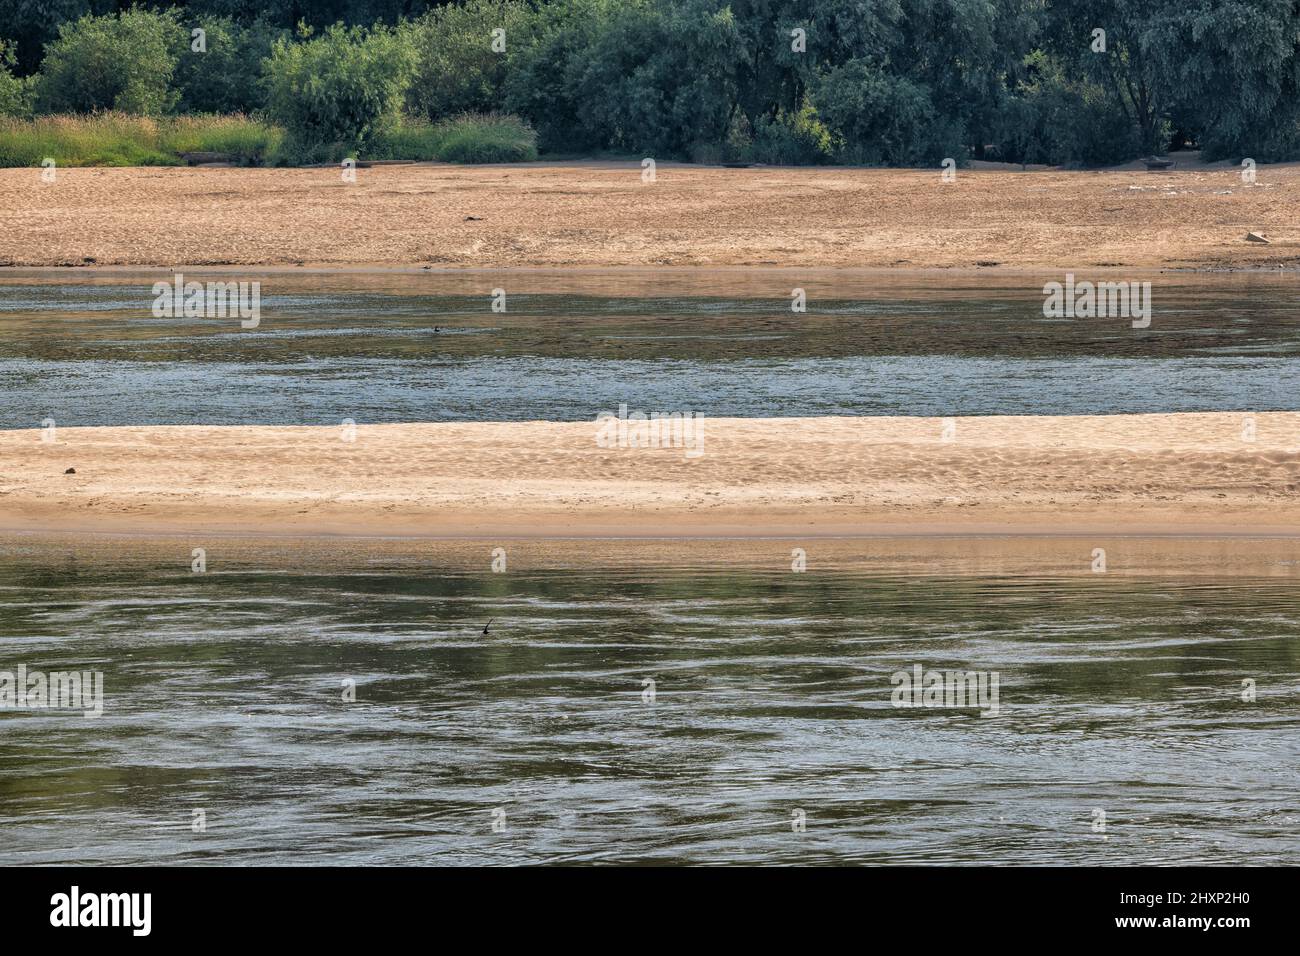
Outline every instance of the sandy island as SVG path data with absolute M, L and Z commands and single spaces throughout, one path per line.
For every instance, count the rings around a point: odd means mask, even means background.
M 1300 164 L 1259 166 L 1255 183 L 1243 183 L 1239 168 L 1182 161 L 1173 172 L 960 169 L 955 183 L 943 184 L 939 171 L 835 168 L 720 168 L 661 163 L 653 184 L 642 184 L 639 162 L 466 167 L 427 164 L 361 169 L 354 185 L 331 169 L 147 168 L 62 168 L 53 184 L 43 184 L 36 169 L 0 169 L 0 266 L 373 264 L 442 267 L 753 265 L 928 268 L 951 267 L 1084 269 L 1111 266 L 1194 268 L 1296 267 L 1300 262 Z M 1271 244 L 1246 242 L 1248 231 L 1260 232 Z
M 691 460 L 681 448 L 600 448 L 594 422 L 360 425 L 352 443 L 333 427 L 196 427 L 60 428 L 50 442 L 38 430 L 0 431 L 0 530 L 463 536 L 718 536 L 1011 533 L 1206 534 L 1300 534 L 1300 413 L 1258 413 L 1254 441 L 1243 440 L 1242 414 L 958 418 L 947 436 L 941 418 L 705 419 L 703 454 Z

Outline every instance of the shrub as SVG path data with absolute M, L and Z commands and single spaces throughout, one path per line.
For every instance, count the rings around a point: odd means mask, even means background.
M 267 114 L 286 129 L 282 157 L 289 162 L 335 160 L 364 147 L 387 125 L 396 122 L 411 67 L 411 47 L 405 34 L 380 26 L 370 30 L 335 25 L 314 39 L 304 30 L 304 42 L 277 41 L 267 65 L 268 83 Z
M 231 115 L 193 116 L 178 117 L 160 122 L 160 145 L 164 152 L 173 155 L 207 152 L 228 154 L 232 162 L 242 165 L 268 165 L 279 155 L 283 138 L 283 130 L 262 121 L 237 114 Z
M 27 80 L 14 76 L 11 71 L 16 62 L 12 48 L 0 39 L 0 116 L 25 116 L 30 114 L 32 95 L 32 84 Z
M 390 124 L 374 136 L 365 154 L 365 158 L 426 161 L 436 159 L 442 138 L 439 128 L 422 117 L 402 117 L 399 123 Z
M 115 16 L 86 16 L 60 27 L 58 38 L 47 46 L 36 88 L 38 107 L 44 112 L 84 113 L 109 109 L 144 115 L 159 115 L 174 107 L 178 97 L 171 84 L 185 36 L 174 10 L 156 12 L 134 7 Z
M 384 159 L 436 160 L 461 163 L 501 163 L 531 161 L 537 158 L 536 133 L 518 117 L 498 114 L 465 114 L 434 124 L 420 117 L 406 117 L 397 125 L 391 126 L 375 137 L 365 153 L 365 158 Z
M 961 146 L 960 124 L 937 114 L 927 89 L 907 78 L 887 73 L 865 60 L 855 59 L 820 76 L 814 85 L 813 100 L 821 117 L 835 138 L 836 159 L 853 164 L 910 166 L 938 164 L 945 157 L 964 157 L 965 151 Z
M 481 116 L 465 115 L 439 124 L 440 141 L 437 157 L 444 161 L 458 163 L 505 163 L 535 160 L 538 156 L 535 132 L 518 117 L 506 115 L 491 115 Z
M 536 16 L 529 6 L 519 0 L 468 0 L 462 4 L 437 7 L 408 27 L 415 57 L 412 81 L 407 93 L 408 110 L 433 120 L 471 112 L 487 112 L 502 108 L 504 85 L 512 57 L 531 43 Z M 504 30 L 504 50 L 499 52 L 492 48 L 495 29 Z
M 1033 78 L 1019 86 L 1001 105 L 994 121 L 994 133 L 1001 156 L 1008 161 L 1057 165 L 1072 164 L 1088 166 L 1112 165 L 1132 159 L 1142 151 L 1138 130 L 1115 105 L 1112 97 L 1101 87 L 1085 82 L 1070 83 L 1038 54 L 1032 60 Z
M 227 18 L 207 17 L 199 19 L 198 24 L 205 32 L 203 50 L 195 50 L 192 37 L 181 56 L 177 71 L 177 83 L 180 89 L 180 109 L 185 112 L 202 113 L 250 113 L 264 107 L 266 99 L 264 62 L 271 54 L 276 41 L 288 37 L 288 31 L 274 27 L 259 19 L 246 27 Z
M 781 165 L 802 165 L 826 162 L 832 153 L 833 137 L 810 103 L 806 102 L 798 112 L 791 114 L 781 111 L 773 118 L 762 118 L 756 124 L 749 143 L 740 153 L 747 161 Z
M 106 111 L 88 116 L 44 116 L 32 120 L 0 119 L 0 166 L 35 166 L 50 157 L 60 166 L 92 166 L 181 165 L 181 152 L 225 152 L 237 161 L 250 164 L 265 163 L 278 146 L 280 131 L 265 124 L 238 116 L 156 119 Z

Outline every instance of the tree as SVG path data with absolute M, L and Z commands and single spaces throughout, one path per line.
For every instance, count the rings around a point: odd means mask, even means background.
M 174 10 L 154 11 L 133 7 L 115 16 L 86 16 L 60 27 L 58 37 L 48 46 L 36 87 L 38 106 L 42 111 L 85 113 L 105 108 L 145 115 L 159 115 L 173 108 L 179 96 L 171 84 L 185 36 Z
M 1253 156 L 1262 159 L 1295 155 L 1300 137 L 1300 2 L 1294 0 L 1188 0 L 1175 4 L 1162 4 L 1150 14 L 1142 40 L 1167 92 L 1171 115 L 1188 127 L 1187 134 L 1201 143 L 1210 158 Z
M 531 43 L 535 17 L 534 11 L 520 0 L 469 0 L 462 4 L 439 7 L 409 26 L 410 38 L 415 50 L 415 64 L 412 81 L 407 93 L 408 109 L 432 120 L 467 112 L 490 112 L 501 108 L 506 78 L 512 58 Z
M 13 76 L 12 69 L 16 62 L 10 45 L 0 40 L 0 116 L 26 116 L 31 110 L 31 85 L 25 78 Z
M 185 112 L 217 113 L 252 112 L 263 107 L 266 99 L 264 63 L 271 54 L 276 41 L 289 37 L 287 31 L 257 19 L 247 26 L 223 17 L 204 17 L 185 25 L 187 29 L 200 28 L 204 31 L 202 49 L 196 49 L 192 33 L 179 62 L 176 78 L 180 91 L 180 109 Z
M 277 41 L 267 64 L 268 82 L 267 113 L 286 130 L 286 155 L 302 161 L 333 159 L 364 146 L 388 123 L 397 118 L 413 60 L 409 43 L 399 32 L 379 25 L 372 29 L 334 25 L 315 38 L 305 28 L 301 42 Z

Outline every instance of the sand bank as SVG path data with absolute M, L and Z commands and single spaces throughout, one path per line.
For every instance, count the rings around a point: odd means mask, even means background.
M 654 184 L 642 184 L 639 162 L 477 167 L 426 165 L 362 169 L 353 185 L 331 169 L 86 168 L 60 170 L 55 184 L 42 184 L 36 169 L 0 169 L 0 265 L 240 265 L 355 264 L 451 267 L 734 265 L 925 268 L 950 267 L 1087 269 L 1109 266 L 1200 268 L 1296 267 L 1300 260 L 1300 165 L 1260 166 L 1255 184 L 1244 184 L 1237 168 L 1202 167 L 1156 174 L 1140 171 L 958 171 L 956 183 L 942 184 L 939 171 L 826 168 L 727 169 L 660 163 Z M 1263 232 L 1272 245 L 1247 243 L 1247 231 Z
M 738 536 L 1013 533 L 1092 534 L 1300 534 L 1300 413 L 1256 414 L 1254 441 L 1243 440 L 1243 414 L 959 418 L 945 434 L 944 420 L 923 418 L 711 419 L 704 421 L 703 455 L 690 459 L 683 448 L 599 448 L 595 422 L 360 425 L 350 443 L 341 427 L 135 427 L 58 429 L 52 441 L 43 441 L 40 430 L 0 431 L 0 530 L 459 536 Z

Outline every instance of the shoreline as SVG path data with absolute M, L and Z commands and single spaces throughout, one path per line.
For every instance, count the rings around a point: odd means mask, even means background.
M 1121 535 L 1125 536 L 1286 537 L 1300 535 L 1300 412 L 1255 413 L 1256 441 L 1241 440 L 1242 413 L 958 418 L 951 441 L 943 438 L 943 418 L 705 419 L 703 454 L 691 460 L 678 448 L 598 448 L 595 422 L 359 425 L 352 443 L 330 426 L 216 426 L 60 427 L 53 442 L 41 442 L 39 429 L 0 431 L 0 529 L 12 532 L 60 532 L 431 538 L 711 539 Z

